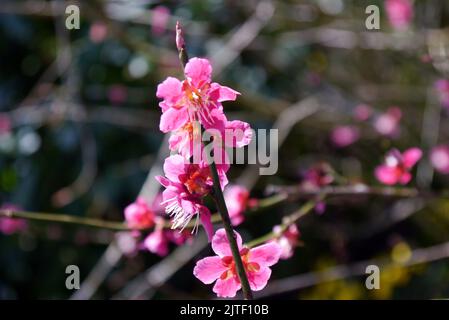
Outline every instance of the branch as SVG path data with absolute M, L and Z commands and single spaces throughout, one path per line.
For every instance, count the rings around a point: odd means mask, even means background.
M 12 218 L 18 218 L 41 221 L 52 222 L 56 222 L 69 224 L 82 225 L 90 227 L 109 229 L 121 231 L 126 230 L 131 230 L 125 223 L 121 222 L 115 222 L 98 219 L 84 217 L 80 217 L 72 215 L 58 214 L 52 213 L 34 212 L 22 211 L 6 209 L 0 209 L 0 216 Z

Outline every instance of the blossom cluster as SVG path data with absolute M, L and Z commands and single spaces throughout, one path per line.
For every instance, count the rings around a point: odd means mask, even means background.
M 221 190 L 223 192 L 232 225 L 237 226 L 244 221 L 244 213 L 247 209 L 257 206 L 257 200 L 250 198 L 249 192 L 245 187 L 236 185 L 228 186 L 227 172 L 231 166 L 225 148 L 242 148 L 251 142 L 253 133 L 249 124 L 239 120 L 228 120 L 224 112 L 222 102 L 235 100 L 240 93 L 228 87 L 212 82 L 212 66 L 206 58 L 192 58 L 185 64 L 183 81 L 170 76 L 157 86 L 156 96 L 161 99 L 159 105 L 162 112 L 159 127 L 163 133 L 170 133 L 168 149 L 173 153 L 165 159 L 163 167 L 164 175 L 155 178 L 164 188 L 161 197 L 150 206 L 143 198 L 139 198 L 125 209 L 125 218 L 129 227 L 133 229 L 145 229 L 152 228 L 152 232 L 137 246 L 131 245 L 133 237 L 128 234 L 122 234 L 122 243 L 133 252 L 136 247 L 148 250 L 161 256 L 168 255 L 169 243 L 181 244 L 187 241 L 198 228 L 199 222 L 202 223 L 214 251 L 218 256 L 208 257 L 198 261 L 193 274 L 206 285 L 216 281 L 213 291 L 220 297 L 233 297 L 241 287 L 241 283 L 226 234 L 225 229 L 220 229 L 214 234 L 210 211 L 204 200 L 212 192 L 214 185 L 209 159 L 213 156 Z M 298 234 L 290 229 L 285 234 L 280 232 L 274 240 L 254 248 L 244 247 L 240 236 L 235 230 L 238 248 L 249 283 L 252 290 L 260 290 L 264 288 L 271 274 L 270 267 L 280 259 L 291 256 Z M 210 137 L 211 155 L 205 154 L 206 145 L 200 137 L 205 134 Z M 177 31 L 177 48 L 184 48 L 184 41 Z M 166 221 L 162 216 L 162 211 L 171 219 L 171 229 L 167 228 Z

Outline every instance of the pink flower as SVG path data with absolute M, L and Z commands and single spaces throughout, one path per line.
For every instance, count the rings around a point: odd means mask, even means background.
M 294 250 L 299 243 L 299 239 L 300 233 L 296 225 L 292 223 L 283 233 L 280 226 L 275 226 L 272 231 L 278 235 L 274 241 L 279 245 L 281 249 L 281 253 L 280 258 L 283 259 L 288 259 L 293 256 Z
M 234 259 L 233 259 L 226 233 L 224 229 L 219 229 L 212 238 L 212 249 L 218 255 L 207 257 L 198 261 L 193 272 L 196 277 L 205 284 L 210 284 L 214 282 L 213 292 L 219 297 L 234 297 L 241 286 L 236 270 Z M 274 242 L 267 243 L 263 245 L 250 249 L 242 246 L 242 240 L 239 234 L 235 231 L 236 240 L 248 279 L 250 286 L 253 291 L 258 291 L 263 289 L 266 285 L 271 275 L 271 270 L 269 267 L 277 263 L 281 254 L 281 249 L 279 245 Z
M 6 115 L 4 115 L 0 113 L 0 135 L 7 133 L 9 133 L 11 130 L 11 122 L 10 118 Z
M 91 26 L 89 30 L 89 36 L 92 42 L 97 43 L 103 42 L 106 37 L 108 32 L 108 28 L 104 23 L 100 22 L 96 22 L 91 25 Z
M 439 172 L 445 174 L 449 174 L 449 147 L 441 145 L 442 146 L 437 146 L 432 149 L 430 153 L 430 161 L 433 167 Z
M 156 7 L 152 10 L 151 20 L 152 18 L 152 33 L 155 35 L 161 35 L 166 29 L 167 24 L 169 21 L 170 16 L 170 12 L 168 8 L 162 5 L 160 5 Z
M 360 132 L 359 132 L 358 128 L 357 128 L 353 126 L 339 126 L 334 129 L 333 130 L 331 134 L 331 140 L 336 147 L 340 147 L 340 148 L 349 146 L 358 140 L 360 136 Z
M 165 230 L 158 228 L 151 233 L 146 237 L 143 243 L 143 247 L 149 251 L 156 254 L 160 256 L 166 256 L 168 253 L 169 249 L 168 247 L 169 243 L 169 239 L 166 237 Z
M 402 111 L 397 107 L 390 107 L 386 112 L 382 114 L 375 120 L 374 125 L 375 128 L 381 135 L 393 137 L 399 135 L 399 124 L 402 117 Z
M 442 106 L 445 108 L 449 109 L 449 80 L 444 79 L 440 79 L 435 82 L 434 86 L 437 91 L 439 100 Z
M 0 217 L 0 232 L 5 233 L 3 234 L 9 235 L 13 234 L 17 232 L 23 231 L 26 229 L 27 225 L 26 221 L 22 219 L 4 217 Z
M 125 218 L 127 223 L 130 228 L 140 229 L 151 228 L 154 224 L 154 220 L 155 216 L 153 210 L 149 206 L 144 198 L 140 197 L 134 202 L 126 207 L 124 212 L 125 214 Z
M 402 30 L 407 29 L 413 18 L 414 13 L 413 4 L 410 0 L 385 0 L 385 6 L 390 24 L 397 30 Z
M 26 220 L 17 218 L 4 217 L 0 217 L 0 232 L 6 235 L 9 235 L 26 230 L 28 225 Z M 3 204 L 0 209 L 5 210 L 20 211 L 20 208 L 14 205 L 10 204 Z
M 330 184 L 334 181 L 334 177 L 332 173 L 331 168 L 327 163 L 318 163 L 307 170 L 303 175 L 303 180 L 301 184 L 304 189 L 316 189 Z
M 242 223 L 245 218 L 244 213 L 250 203 L 249 192 L 246 188 L 242 186 L 235 185 L 233 186 L 228 186 L 224 192 L 224 196 L 228 211 L 233 225 L 236 226 Z
M 164 221 L 162 218 L 158 218 L 156 224 L 155 230 L 146 237 L 140 247 L 149 251 L 162 257 L 167 255 L 169 251 L 169 244 L 173 243 L 180 246 L 192 238 L 190 233 L 185 231 L 179 232 L 175 232 L 172 230 L 166 229 L 164 225 Z
M 163 192 L 163 203 L 166 213 L 172 217 L 172 229 L 179 228 L 184 229 L 193 217 L 199 217 L 210 239 L 212 235 L 213 229 L 210 219 L 210 210 L 202 204 L 202 198 L 209 194 L 213 186 L 213 182 L 209 168 L 206 163 L 194 164 L 189 163 L 180 155 L 172 155 L 165 160 L 164 167 L 165 177 L 157 176 L 156 179 L 166 188 Z M 224 188 L 228 181 L 225 174 L 222 170 L 218 170 L 221 187 Z M 192 232 L 196 231 L 197 225 L 196 223 Z
M 410 148 L 401 154 L 398 150 L 394 149 L 390 151 L 387 155 L 385 159 L 385 164 L 378 166 L 375 171 L 375 175 L 378 180 L 382 183 L 389 185 L 394 185 L 399 183 L 403 185 L 409 183 L 412 178 L 410 171 L 417 162 L 421 159 L 422 155 L 422 151 L 418 148 Z
M 369 105 L 363 104 L 358 104 L 354 110 L 354 116 L 355 120 L 360 121 L 362 122 L 367 120 L 371 117 L 372 113 L 372 109 Z
M 223 112 L 222 102 L 236 99 L 238 92 L 230 88 L 211 82 L 212 67 L 207 59 L 193 58 L 186 64 L 184 72 L 187 79 L 181 81 L 173 77 L 169 77 L 158 86 L 156 96 L 164 100 L 159 103 L 162 110 L 162 114 L 160 122 L 160 131 L 165 132 L 174 131 L 183 127 L 189 122 L 198 121 L 203 125 L 205 129 L 214 128 L 218 128 L 226 123 L 226 119 Z

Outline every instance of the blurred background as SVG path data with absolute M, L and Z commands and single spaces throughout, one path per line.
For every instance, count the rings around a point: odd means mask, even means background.
M 256 166 L 233 165 L 228 175 L 231 182 L 247 186 L 253 198 L 263 198 L 278 193 L 280 186 L 312 184 L 316 187 L 359 184 L 381 187 L 374 174 L 375 167 L 383 162 L 384 156 L 391 148 L 421 147 L 425 155 L 413 171 L 414 178 L 408 187 L 427 195 L 399 197 L 382 194 L 332 196 L 299 222 L 300 240 L 294 256 L 275 265 L 270 283 L 260 296 L 276 299 L 420 299 L 449 298 L 449 201 L 444 190 L 449 188 L 448 114 L 449 106 L 449 52 L 449 3 L 444 0 L 407 0 L 187 1 L 115 0 L 79 1 L 5 0 L 0 3 L 0 202 L 3 208 L 85 217 L 122 223 L 124 208 L 141 194 L 154 200 L 159 187 L 153 177 L 161 171 L 161 161 L 169 151 L 159 128 L 160 109 L 155 94 L 157 84 L 168 76 L 182 77 L 174 40 L 176 20 L 182 23 L 189 56 L 209 57 L 214 69 L 214 80 L 243 93 L 237 100 L 224 106 L 229 118 L 247 121 L 254 128 L 279 128 L 279 171 L 274 176 L 259 176 Z M 135 248 L 133 237 L 114 228 L 96 228 L 81 225 L 0 217 L 0 299 L 89 299 L 134 298 L 145 299 L 214 298 L 211 289 L 192 276 L 195 261 L 211 253 L 200 230 L 198 238 L 186 245 L 172 248 L 166 258 Z M 304 201 L 300 199 L 265 209 L 255 217 L 249 214 L 238 230 L 247 241 L 271 231 L 274 225 Z M 382 262 L 380 291 L 365 289 L 365 261 Z M 66 266 L 74 264 L 80 268 L 81 290 L 66 290 Z M 66 7 L 71 4 L 79 6 L 80 28 L 66 29 Z M 379 30 L 367 30 L 368 5 L 379 7 Z

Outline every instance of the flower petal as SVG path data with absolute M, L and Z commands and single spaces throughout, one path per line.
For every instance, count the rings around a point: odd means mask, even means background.
M 185 162 L 186 160 L 180 155 L 173 155 L 166 158 L 164 163 L 163 168 L 165 175 L 170 181 L 175 182 L 180 182 L 179 177 L 180 175 L 185 173 Z
M 240 290 L 241 286 L 239 282 L 234 278 L 236 277 L 231 277 L 229 278 L 224 280 L 220 279 L 219 278 L 213 288 L 213 292 L 215 292 L 216 293 L 218 297 L 230 298 L 235 297 L 236 294 L 238 290 Z
M 375 169 L 375 175 L 378 180 L 382 183 L 388 185 L 393 185 L 397 183 L 400 177 L 400 173 L 396 166 L 394 167 L 383 165 L 379 166 Z
M 237 120 L 232 121 L 228 121 L 226 124 L 225 135 L 223 138 L 225 142 L 226 146 L 233 147 L 237 147 L 239 148 L 248 145 L 251 141 L 253 136 L 253 132 L 249 124 L 245 122 Z
M 282 252 L 282 248 L 278 244 L 274 242 L 270 242 L 263 245 L 258 246 L 250 250 L 249 257 L 249 262 L 255 262 L 262 267 L 267 267 L 277 263 L 279 259 Z
M 215 253 L 221 257 L 228 256 L 232 256 L 232 252 L 231 252 L 229 243 L 227 238 L 225 228 L 220 228 L 222 229 L 217 230 L 215 234 L 212 239 L 212 248 Z M 241 237 L 238 233 L 234 231 L 234 232 L 239 250 L 242 248 L 242 241 Z
M 159 127 L 161 131 L 165 133 L 176 130 L 180 128 L 186 124 L 189 120 L 188 113 L 185 107 L 180 109 L 174 108 L 169 108 L 164 112 L 162 113 Z
M 145 239 L 143 243 L 144 246 L 147 250 L 160 256 L 166 256 L 168 253 L 168 241 L 165 236 L 163 230 L 155 230 L 155 231 L 148 235 Z
M 212 67 L 210 63 L 207 59 L 200 58 L 196 58 L 196 57 L 189 60 L 185 67 L 185 74 L 189 79 L 194 86 L 197 87 L 202 84 L 211 82 Z
M 259 291 L 263 289 L 266 285 L 271 275 L 271 269 L 267 267 L 261 267 L 260 271 L 254 272 L 249 272 L 248 275 L 248 279 L 250 286 L 253 291 Z
M 224 265 L 220 257 L 216 256 L 211 256 L 205 258 L 198 261 L 193 271 L 194 276 L 198 278 L 201 281 L 206 284 L 210 284 L 219 278 L 222 273 L 226 271 L 227 268 Z
M 408 169 L 412 168 L 421 158 L 422 156 L 422 151 L 418 148 L 414 147 L 416 148 L 411 148 L 405 151 L 402 156 L 403 158 L 404 166 Z
M 162 186 L 167 187 L 170 185 L 170 180 L 169 180 L 166 178 L 162 176 L 155 176 L 155 178 Z
M 232 101 L 236 100 L 238 94 L 239 96 L 240 94 L 241 93 L 237 91 L 225 86 L 221 86 L 220 84 L 216 83 L 212 83 L 211 86 L 211 92 L 213 89 L 213 93 L 211 93 L 211 95 L 215 95 L 216 93 L 217 97 L 216 98 L 218 102 L 228 101 Z
M 182 82 L 179 80 L 173 77 L 168 77 L 168 78 L 158 85 L 156 95 L 159 99 L 160 98 L 164 99 L 167 104 L 170 105 L 174 104 L 178 101 L 182 94 Z
M 412 175 L 408 172 L 404 172 L 401 176 L 399 180 L 399 182 L 403 185 L 407 184 L 411 181 L 412 177 Z

